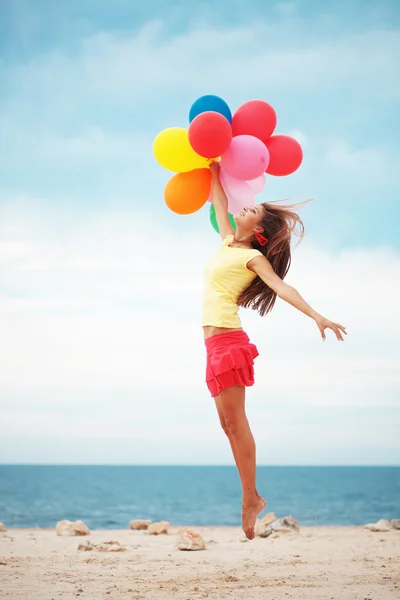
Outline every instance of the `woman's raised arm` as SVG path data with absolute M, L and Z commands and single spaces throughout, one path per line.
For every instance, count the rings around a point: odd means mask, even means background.
M 224 239 L 229 235 L 233 235 L 235 233 L 230 221 L 228 211 L 228 200 L 221 184 L 220 179 L 220 167 L 219 163 L 215 162 L 210 165 L 212 177 L 212 199 L 215 211 L 217 223 L 218 225 L 221 238 Z

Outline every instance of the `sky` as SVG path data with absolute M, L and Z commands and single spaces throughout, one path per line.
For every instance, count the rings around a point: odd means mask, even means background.
M 289 177 L 270 177 L 256 202 L 287 198 L 314 200 L 300 211 L 308 233 L 304 241 L 293 250 L 292 266 L 286 278 L 319 313 L 348 327 L 348 338 L 339 344 L 331 334 L 324 343 L 314 322 L 279 299 L 272 313 L 263 318 L 249 310 L 240 312 L 244 328 L 261 353 L 256 360 L 256 383 L 247 393 L 247 412 L 256 439 L 258 464 L 400 464 L 399 296 L 400 290 L 399 182 L 400 8 L 396 0 L 311 1 L 190 1 L 72 0 L 63 3 L 50 0 L 2 0 L 0 7 L 0 185 L 0 463 L 111 464 L 232 464 L 231 453 L 204 381 L 205 353 L 201 327 L 202 268 L 221 242 L 210 224 L 207 206 L 190 216 L 177 216 L 164 205 L 163 190 L 172 173 L 163 169 L 152 156 L 152 142 L 159 131 L 172 126 L 187 127 L 189 108 L 198 97 L 210 93 L 224 97 L 233 111 L 245 101 L 258 98 L 271 103 L 278 115 L 277 133 L 293 135 L 302 145 L 305 159 L 300 169 Z

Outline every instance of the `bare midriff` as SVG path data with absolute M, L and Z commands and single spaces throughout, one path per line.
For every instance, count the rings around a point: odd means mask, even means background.
M 214 335 L 216 335 L 233 332 L 238 331 L 242 331 L 242 328 L 229 328 L 210 326 L 204 326 L 203 329 L 204 335 L 204 339 L 206 339 Z

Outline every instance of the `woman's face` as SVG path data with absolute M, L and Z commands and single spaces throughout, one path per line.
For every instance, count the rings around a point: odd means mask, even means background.
M 234 215 L 234 219 L 237 225 L 243 230 L 252 231 L 259 225 L 262 218 L 263 210 L 263 206 L 253 205 L 252 206 L 246 207 L 238 214 Z

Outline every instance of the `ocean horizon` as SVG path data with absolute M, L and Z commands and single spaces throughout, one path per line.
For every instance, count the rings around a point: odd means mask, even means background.
M 0 466 L 0 520 L 8 527 L 54 527 L 57 521 L 64 519 L 76 520 L 81 519 L 92 529 L 126 529 L 132 519 L 166 520 L 175 525 L 239 526 L 241 513 L 241 491 L 239 478 L 235 466 L 164 465 L 50 465 L 9 464 Z M 257 489 L 268 501 L 267 511 L 273 511 L 278 517 L 293 515 L 303 525 L 361 525 L 382 519 L 400 518 L 400 466 L 257 466 Z

